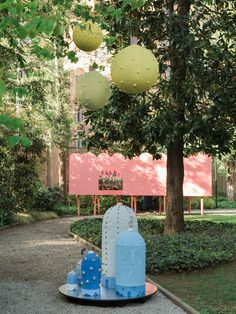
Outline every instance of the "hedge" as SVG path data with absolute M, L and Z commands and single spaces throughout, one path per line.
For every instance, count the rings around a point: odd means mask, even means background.
M 236 225 L 228 223 L 217 223 L 206 221 L 187 221 L 185 227 L 185 232 L 175 235 L 164 235 L 164 221 L 150 218 L 139 218 L 139 231 L 145 239 L 147 250 L 147 273 L 154 274 L 164 271 L 179 271 L 199 269 L 236 259 Z M 86 218 L 71 225 L 71 231 L 90 242 L 101 247 L 102 229 L 102 218 Z

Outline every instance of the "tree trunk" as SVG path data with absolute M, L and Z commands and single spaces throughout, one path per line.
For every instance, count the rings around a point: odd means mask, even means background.
M 166 211 L 165 230 L 165 234 L 174 234 L 180 232 L 184 230 L 183 200 L 183 184 L 184 174 L 183 151 L 183 140 L 179 138 L 174 141 L 169 147 L 167 151 L 167 204 Z
M 187 68 L 186 59 L 189 53 L 188 40 L 189 29 L 188 20 L 188 16 L 190 9 L 190 0 L 177 0 L 177 15 L 175 17 L 173 1 L 169 1 L 168 8 L 172 22 L 169 30 L 170 36 L 170 44 L 169 48 L 170 58 L 170 86 L 172 99 L 170 105 L 170 110 L 173 117 L 173 122 L 176 134 L 172 139 L 167 149 L 167 201 L 165 227 L 164 234 L 174 234 L 184 230 L 183 196 L 184 165 L 183 148 L 184 150 L 183 133 L 181 126 L 184 122 L 184 107 L 188 100 L 185 96 L 185 91 L 183 85 L 186 78 L 186 70 Z
M 227 200 L 232 201 L 234 200 L 234 183 L 235 169 L 235 165 L 234 161 L 227 161 L 226 166 L 227 171 L 226 192 L 227 196 Z
M 59 153 L 59 186 L 61 190 L 63 197 L 64 203 L 66 206 L 67 202 L 67 161 L 66 152 L 62 152 L 64 151 L 60 152 Z
M 52 159 L 51 152 L 51 147 L 48 147 L 47 152 L 47 185 L 48 187 L 52 187 L 52 172 L 51 157 Z

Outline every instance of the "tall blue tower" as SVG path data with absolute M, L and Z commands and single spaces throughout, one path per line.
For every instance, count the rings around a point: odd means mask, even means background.
M 141 235 L 137 232 L 132 229 L 128 229 L 128 230 L 121 233 L 118 237 L 116 241 L 116 252 L 115 256 L 116 276 L 116 292 L 120 295 L 127 297 L 134 297 L 141 296 L 145 295 L 145 283 L 146 253 L 146 247 L 145 242 Z

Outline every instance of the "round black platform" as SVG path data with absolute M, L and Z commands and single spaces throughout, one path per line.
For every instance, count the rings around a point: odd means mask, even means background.
M 70 301 L 76 302 L 80 304 L 88 305 L 107 306 L 122 306 L 127 304 L 131 302 L 140 302 L 144 303 L 147 300 L 154 294 L 157 292 L 157 287 L 154 285 L 146 282 L 146 293 L 144 296 L 134 297 L 130 297 L 128 298 L 120 296 L 116 293 L 115 289 L 110 289 L 102 287 L 101 288 L 101 292 L 99 296 L 93 297 L 86 296 L 82 295 L 81 290 L 81 289 L 73 291 L 69 291 L 66 286 L 66 284 L 65 284 L 61 286 L 60 285 L 59 292 L 66 297 Z

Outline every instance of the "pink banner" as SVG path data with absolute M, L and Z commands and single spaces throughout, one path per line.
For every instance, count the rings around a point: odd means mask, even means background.
M 111 156 L 107 154 L 103 153 L 97 156 L 91 153 L 80 154 L 75 153 L 70 156 L 69 175 L 69 194 L 74 195 L 166 195 L 166 157 L 164 154 L 160 160 L 154 160 L 150 154 L 144 153 L 139 156 L 132 159 L 127 159 L 121 154 L 115 154 Z M 212 192 L 212 182 L 211 159 L 202 153 L 184 160 L 185 173 L 184 186 L 184 196 L 211 196 Z

